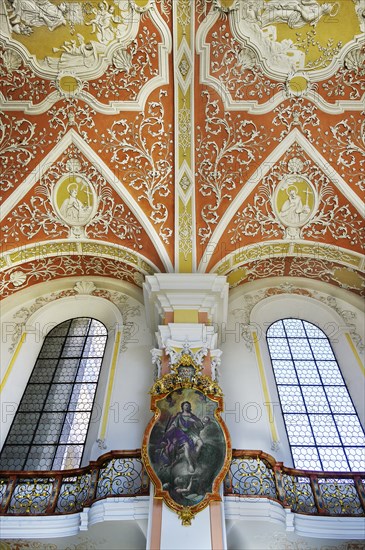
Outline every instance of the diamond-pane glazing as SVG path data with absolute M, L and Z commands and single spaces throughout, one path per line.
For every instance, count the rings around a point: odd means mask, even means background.
M 18 409 L 0 457 L 0 468 L 10 470 L 45 470 L 79 467 L 86 438 L 107 337 L 106 329 L 100 322 L 86 318 L 78 318 L 61 323 L 48 334 L 45 340 Z
M 293 446 L 291 447 L 294 463 L 296 468 L 300 469 L 311 470 L 321 470 L 321 464 L 319 458 L 317 449 L 314 447 L 307 447 Z
M 277 338 L 273 339 L 269 338 L 270 344 L 270 349 L 271 355 L 273 359 L 289 359 L 289 361 L 292 357 L 289 350 L 288 341 L 284 338 Z
M 294 413 L 304 413 L 306 412 L 300 389 L 298 386 L 279 386 L 278 389 L 283 411 L 283 412 Z
M 319 447 L 319 453 L 323 466 L 323 470 L 344 472 L 349 470 L 348 462 L 347 461 L 343 447 Z
M 314 445 L 314 439 L 311 427 L 309 421 L 307 414 L 284 414 L 284 417 L 288 434 L 290 445 Z M 298 435 L 298 431 L 301 433 Z
M 355 410 L 353 406 L 346 387 L 344 386 L 336 386 L 332 387 L 327 385 L 326 390 L 327 397 L 332 409 L 332 413 L 350 413 L 355 414 Z
M 267 339 L 285 423 L 295 467 L 316 470 L 358 471 L 365 469 L 365 435 L 358 418 L 328 339 L 320 329 L 308 322 L 297 319 L 284 319 L 270 326 L 267 333 Z
M 299 380 L 300 384 L 305 385 L 312 384 L 310 385 L 317 384 L 321 384 L 321 380 L 319 375 L 318 370 L 314 361 L 303 361 L 297 360 L 299 361 L 295 361 L 295 366 Z

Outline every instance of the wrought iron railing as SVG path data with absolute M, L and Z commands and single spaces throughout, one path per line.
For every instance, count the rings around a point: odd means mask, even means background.
M 64 471 L 0 472 L 0 515 L 16 516 L 33 515 L 69 514 L 81 511 L 95 502 L 110 497 L 130 497 L 147 495 L 149 491 L 149 481 L 142 462 L 140 451 L 112 451 L 102 456 L 96 461 L 81 469 Z M 224 496 L 273 499 L 296 513 L 312 515 L 349 516 L 365 516 L 365 473 L 336 473 L 305 471 L 288 468 L 263 451 L 234 450 L 229 472 L 224 483 Z
M 275 500 L 297 513 L 312 515 L 347 516 L 365 516 L 365 473 L 353 473 L 319 472 L 300 470 L 285 467 L 282 463 L 278 462 L 270 455 L 261 451 L 252 451 L 234 450 L 229 472 L 225 480 L 224 496 L 237 496 L 257 498 L 264 497 Z
M 109 497 L 124 496 L 122 497 L 148 495 L 149 481 L 142 462 L 140 451 L 112 451 L 102 456 L 96 461 L 91 463 L 86 467 L 75 470 L 54 471 L 12 472 L 0 472 L 0 515 L 42 515 L 75 513 L 97 501 Z

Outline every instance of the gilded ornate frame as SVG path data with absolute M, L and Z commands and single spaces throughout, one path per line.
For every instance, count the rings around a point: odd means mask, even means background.
M 191 356 L 184 353 L 176 365 L 172 367 L 172 372 L 163 376 L 155 382 L 150 391 L 151 395 L 151 409 L 154 415 L 148 424 L 144 434 L 142 446 L 142 458 L 147 472 L 155 487 L 155 498 L 163 499 L 167 506 L 178 514 L 184 525 L 190 525 L 195 515 L 208 506 L 211 501 L 220 501 L 219 488 L 229 469 L 232 457 L 232 449 L 230 437 L 228 430 L 220 415 L 223 410 L 223 394 L 219 385 L 209 377 L 200 373 L 201 367 L 195 364 Z M 212 491 L 205 494 L 203 500 L 192 506 L 184 506 L 178 503 L 170 496 L 169 492 L 165 490 L 151 463 L 148 450 L 151 433 L 161 416 L 161 411 L 157 404 L 173 392 L 184 388 L 197 390 L 217 404 L 214 414 L 215 419 L 222 430 L 225 443 L 225 455 L 223 465 L 213 482 Z M 186 367 L 191 370 L 192 374 L 186 376 Z M 185 369 L 185 374 L 180 373 Z

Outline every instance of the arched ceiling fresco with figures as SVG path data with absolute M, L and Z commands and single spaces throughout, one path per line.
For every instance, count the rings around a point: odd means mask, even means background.
M 0 37 L 0 142 L 2 253 L 0 260 L 2 295 L 7 296 L 28 286 L 67 276 L 107 276 L 141 286 L 145 275 L 160 272 L 215 272 L 227 276 L 231 286 L 270 276 L 307 277 L 324 281 L 361 294 L 365 294 L 363 197 L 365 186 L 365 133 L 364 110 L 365 76 L 365 0 L 224 0 L 103 0 L 97 1 L 1 0 Z

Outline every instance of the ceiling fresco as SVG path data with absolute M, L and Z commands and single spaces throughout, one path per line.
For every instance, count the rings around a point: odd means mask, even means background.
M 365 294 L 364 259 L 365 122 L 364 115 L 365 73 L 365 1 L 277 0 L 104 0 L 97 1 L 0 0 L 0 164 L 2 243 L 0 288 L 4 297 L 27 287 L 61 277 L 103 275 L 141 286 L 145 275 L 157 272 L 215 272 L 227 276 L 232 287 L 257 279 L 275 276 L 305 277 L 321 280 L 359 294 Z

